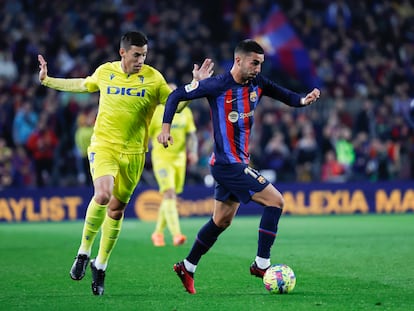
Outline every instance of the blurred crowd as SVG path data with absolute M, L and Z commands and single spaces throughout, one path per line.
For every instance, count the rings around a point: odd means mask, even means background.
M 109 0 L 92 1 L 2 0 L 0 6 L 0 187 L 26 187 L 91 185 L 86 152 L 97 110 L 98 94 L 78 94 L 58 92 L 39 85 L 37 55 L 42 54 L 46 58 L 50 75 L 57 77 L 85 77 L 102 63 L 119 59 L 119 37 L 127 30 L 142 30 L 150 38 L 147 62 L 163 73 L 167 81 L 180 85 L 191 81 L 193 64 L 201 62 L 207 56 L 215 61 L 215 74 L 228 70 L 232 63 L 234 46 L 239 40 L 251 37 L 257 27 L 267 16 L 274 2 L 263 0 L 222 0 L 175 1 Z M 280 8 L 308 51 L 315 70 L 315 78 L 322 93 L 321 99 L 312 106 L 296 109 L 267 98 L 263 99 L 255 114 L 255 124 L 251 142 L 252 165 L 277 182 L 414 180 L 414 7 L 411 1 L 296 0 L 279 2 Z M 188 183 L 203 183 L 209 172 L 207 162 L 212 150 L 212 134 L 208 103 L 203 99 L 190 103 L 198 130 L 200 159 L 197 165 L 188 168 Z M 264 62 L 263 73 L 282 85 L 304 94 L 311 90 L 270 62 Z M 151 170 L 150 156 L 141 182 L 155 185 Z

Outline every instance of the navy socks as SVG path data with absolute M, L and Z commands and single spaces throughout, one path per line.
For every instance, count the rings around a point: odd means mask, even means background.
M 214 222 L 212 217 L 200 230 L 189 254 L 186 259 L 192 264 L 197 265 L 202 255 L 204 255 L 213 245 L 216 241 L 218 237 L 226 228 L 221 228 L 217 226 Z
M 282 212 L 281 208 L 266 206 L 264 209 L 261 219 L 259 228 L 258 241 L 258 247 L 257 256 L 264 258 L 270 258 L 270 251 L 276 237 L 279 219 L 280 219 Z

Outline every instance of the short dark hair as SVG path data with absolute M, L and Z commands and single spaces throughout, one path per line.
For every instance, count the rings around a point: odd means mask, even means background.
M 251 39 L 247 39 L 238 43 L 235 49 L 235 53 L 248 53 L 253 52 L 259 54 L 264 54 L 264 49 L 255 41 Z
M 142 47 L 147 44 L 148 44 L 148 39 L 145 34 L 139 31 L 132 31 L 125 33 L 122 37 L 120 43 L 120 47 L 129 50 L 132 45 L 139 46 L 137 47 Z

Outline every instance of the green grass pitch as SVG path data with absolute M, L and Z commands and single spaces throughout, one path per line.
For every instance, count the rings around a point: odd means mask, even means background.
M 249 266 L 256 254 L 258 216 L 237 216 L 229 229 L 221 235 L 215 246 L 203 258 L 198 267 L 195 280 L 197 295 L 188 295 L 172 269 L 172 265 L 186 255 L 199 228 L 206 222 L 207 218 L 185 218 L 181 220 L 182 231 L 190 237 L 188 243 L 179 247 L 172 246 L 170 237 L 166 234 L 168 246 L 154 249 L 149 238 L 155 224 L 136 220 L 126 220 L 120 238 L 109 263 L 104 296 L 93 296 L 90 287 L 91 277 L 89 269 L 83 281 L 71 281 L 69 271 L 78 247 L 83 222 L 0 224 L 0 310 L 192 310 L 278 310 L 282 311 L 337 310 L 355 311 L 360 310 L 414 310 L 414 214 L 389 215 L 283 216 L 279 226 L 279 233 L 272 251 L 272 263 L 287 263 L 296 273 L 297 283 L 293 292 L 287 295 L 269 294 L 264 288 L 261 280 L 249 275 Z

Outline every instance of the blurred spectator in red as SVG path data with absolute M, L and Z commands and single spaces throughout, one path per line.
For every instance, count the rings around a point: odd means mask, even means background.
M 344 165 L 338 162 L 335 152 L 332 150 L 328 150 L 325 155 L 324 162 L 322 163 L 321 172 L 321 181 L 326 182 L 344 182 L 347 180 L 346 175 L 346 171 Z
M 58 143 L 58 139 L 52 130 L 48 127 L 47 120 L 47 115 L 43 114 L 41 116 L 36 129 L 29 137 L 27 143 L 27 147 L 30 152 L 34 162 L 36 174 L 36 184 L 38 187 L 42 187 L 46 185 L 49 185 L 54 163 L 54 155 L 55 149 Z

